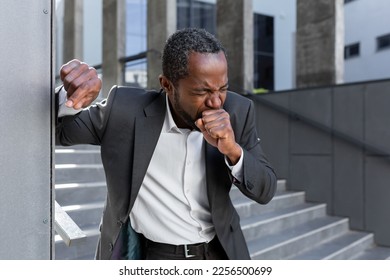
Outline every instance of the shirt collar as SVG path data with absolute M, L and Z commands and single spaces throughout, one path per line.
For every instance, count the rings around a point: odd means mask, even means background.
M 166 94 L 166 113 L 163 126 L 163 130 L 162 131 L 166 133 L 179 133 L 184 134 L 190 131 L 189 129 L 182 129 L 178 128 L 174 120 L 173 119 L 171 111 L 169 104 L 168 96 Z

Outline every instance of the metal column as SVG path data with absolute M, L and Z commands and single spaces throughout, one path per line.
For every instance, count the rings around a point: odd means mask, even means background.
M 52 227 L 53 189 L 53 139 L 52 134 L 54 125 L 52 121 L 53 87 L 53 64 L 52 41 L 53 2 L 49 0 L 34 1 L 26 0 L 1 0 L 0 5 L 0 32 L 1 36 L 0 51 L 0 110 L 1 114 L 0 131 L 0 259 L 53 259 L 53 231 Z

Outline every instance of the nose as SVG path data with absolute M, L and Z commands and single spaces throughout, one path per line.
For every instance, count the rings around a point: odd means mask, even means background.
M 219 92 L 215 92 L 211 94 L 210 95 L 206 101 L 206 106 L 212 109 L 220 109 L 222 105 L 222 101 Z

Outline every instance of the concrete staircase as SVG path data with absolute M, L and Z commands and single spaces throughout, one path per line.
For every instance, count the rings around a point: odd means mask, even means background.
M 286 181 L 280 180 L 275 198 L 267 205 L 260 205 L 246 198 L 234 187 L 232 188 L 231 197 L 241 218 L 241 223 L 248 245 L 252 259 L 380 259 L 390 259 L 390 248 L 375 246 L 374 237 L 372 233 L 353 231 L 349 229 L 349 219 L 326 215 L 326 205 L 305 202 L 305 192 L 292 192 L 286 190 Z M 90 146 L 78 146 L 74 147 L 57 147 L 56 152 L 56 200 L 87 235 L 86 239 L 69 247 L 56 235 L 56 259 L 93 259 L 98 238 L 98 230 L 104 203 L 106 188 L 103 169 L 101 164 L 99 148 Z
M 242 195 L 237 189 L 233 189 L 231 194 L 235 206 L 241 218 L 241 224 L 249 249 L 252 259 L 298 259 L 302 260 L 337 259 L 390 259 L 390 248 L 375 246 L 373 233 L 353 231 L 349 229 L 349 219 L 326 215 L 326 204 L 310 203 L 305 201 L 305 192 L 292 192 L 286 190 L 286 181 L 280 179 L 276 195 L 269 204 L 263 206 L 251 201 Z
M 55 237 L 55 259 L 94 259 L 94 256 L 99 234 L 99 226 L 104 205 L 106 190 L 105 176 L 101 162 L 100 153 L 100 147 L 88 146 L 81 145 L 70 147 L 56 147 L 55 159 L 56 161 L 55 170 L 56 182 L 55 186 L 56 192 L 56 200 L 61 206 L 83 231 L 87 234 L 87 238 L 80 241 L 68 247 L 57 234 Z

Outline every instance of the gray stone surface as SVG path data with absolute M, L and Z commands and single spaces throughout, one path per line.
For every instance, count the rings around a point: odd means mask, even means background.
M 160 86 L 158 76 L 162 74 L 161 53 L 166 41 L 170 35 L 176 31 L 177 14 L 176 0 L 156 1 L 152 0 L 148 0 L 147 14 L 148 13 L 147 19 L 148 23 L 147 41 L 148 49 L 147 58 L 148 62 L 147 67 L 147 74 L 148 78 L 147 87 L 150 89 L 160 89 Z
M 52 216 L 51 209 L 54 205 L 52 189 L 53 185 L 52 178 L 54 171 L 52 164 L 53 138 L 52 140 L 53 127 L 51 106 L 54 98 L 51 74 L 53 65 L 52 34 L 51 30 L 52 22 L 53 1 L 46 0 L 40 1 L 24 1 L 2 0 L 0 4 L 0 32 L 2 39 L 0 46 L 0 93 L 1 97 L 0 111 L 3 118 L 0 124 L 0 240 L 0 259 L 9 260 L 48 259 L 52 258 Z
M 217 37 L 219 38 L 226 49 L 229 61 L 229 88 L 241 94 L 245 94 L 246 91 L 252 92 L 253 88 L 253 75 L 254 69 L 253 62 L 254 58 L 253 41 L 253 16 L 252 1 L 242 0 L 217 0 Z
M 64 1 L 64 23 L 63 40 L 64 44 L 63 49 L 63 62 L 65 63 L 75 58 L 83 61 L 83 0 L 73 0 L 71 1 Z
M 125 56 L 125 45 L 126 36 L 122 36 L 125 34 L 126 19 L 125 12 L 126 5 L 125 0 L 103 0 L 103 41 L 102 56 L 103 54 L 102 63 L 102 72 L 103 76 L 102 80 L 103 84 L 102 89 L 102 95 L 103 97 L 107 96 L 113 85 L 118 85 L 122 84 L 123 78 L 122 64 L 118 60 Z
M 390 225 L 385 220 L 390 212 L 389 204 L 386 200 L 389 196 L 388 179 L 390 136 L 387 119 L 390 119 L 390 114 L 388 109 L 390 81 L 384 80 L 320 88 L 319 87 L 279 93 L 277 99 L 272 98 L 272 93 L 261 97 L 280 105 L 284 96 L 284 104 L 289 104 L 290 113 L 284 115 L 286 121 L 280 120 L 270 120 L 271 124 L 261 126 L 265 144 L 274 140 L 266 137 L 278 134 L 288 138 L 289 144 L 288 155 L 281 155 L 280 150 L 285 150 L 285 143 L 281 141 L 274 142 L 279 145 L 266 145 L 265 151 L 271 159 L 278 157 L 276 161 L 271 161 L 276 170 L 283 170 L 288 166 L 289 170 L 287 178 L 290 190 L 305 190 L 309 201 L 324 202 L 328 205 L 328 214 L 350 217 L 351 229 L 371 231 L 375 233 L 375 240 L 379 245 L 390 246 Z M 264 110 L 265 105 L 257 105 L 261 110 L 276 111 L 268 116 L 277 115 L 282 120 L 282 114 L 270 107 Z M 302 116 L 296 120 L 295 114 Z
M 290 133 L 289 126 L 289 121 L 284 114 L 276 111 L 256 101 L 264 99 L 260 96 L 253 95 L 248 97 L 255 101 L 254 102 L 256 110 L 256 116 L 259 121 L 257 123 L 257 128 L 261 142 L 262 147 L 269 161 L 273 163 L 273 166 L 279 179 L 288 178 L 289 167 L 288 163 L 289 159 L 290 139 L 289 134 Z M 288 108 L 289 100 L 282 95 L 276 94 L 267 95 L 267 100 L 275 103 L 284 108 Z M 278 126 L 278 130 L 272 129 Z M 272 151 L 272 153 L 268 153 L 267 151 Z
M 296 72 L 297 76 L 296 83 L 298 88 L 304 87 L 336 84 L 342 82 L 343 78 L 344 59 L 343 57 L 344 49 L 343 6 L 345 1 L 339 0 L 320 0 L 316 1 L 304 0 L 297 0 L 297 21 L 296 44 Z

